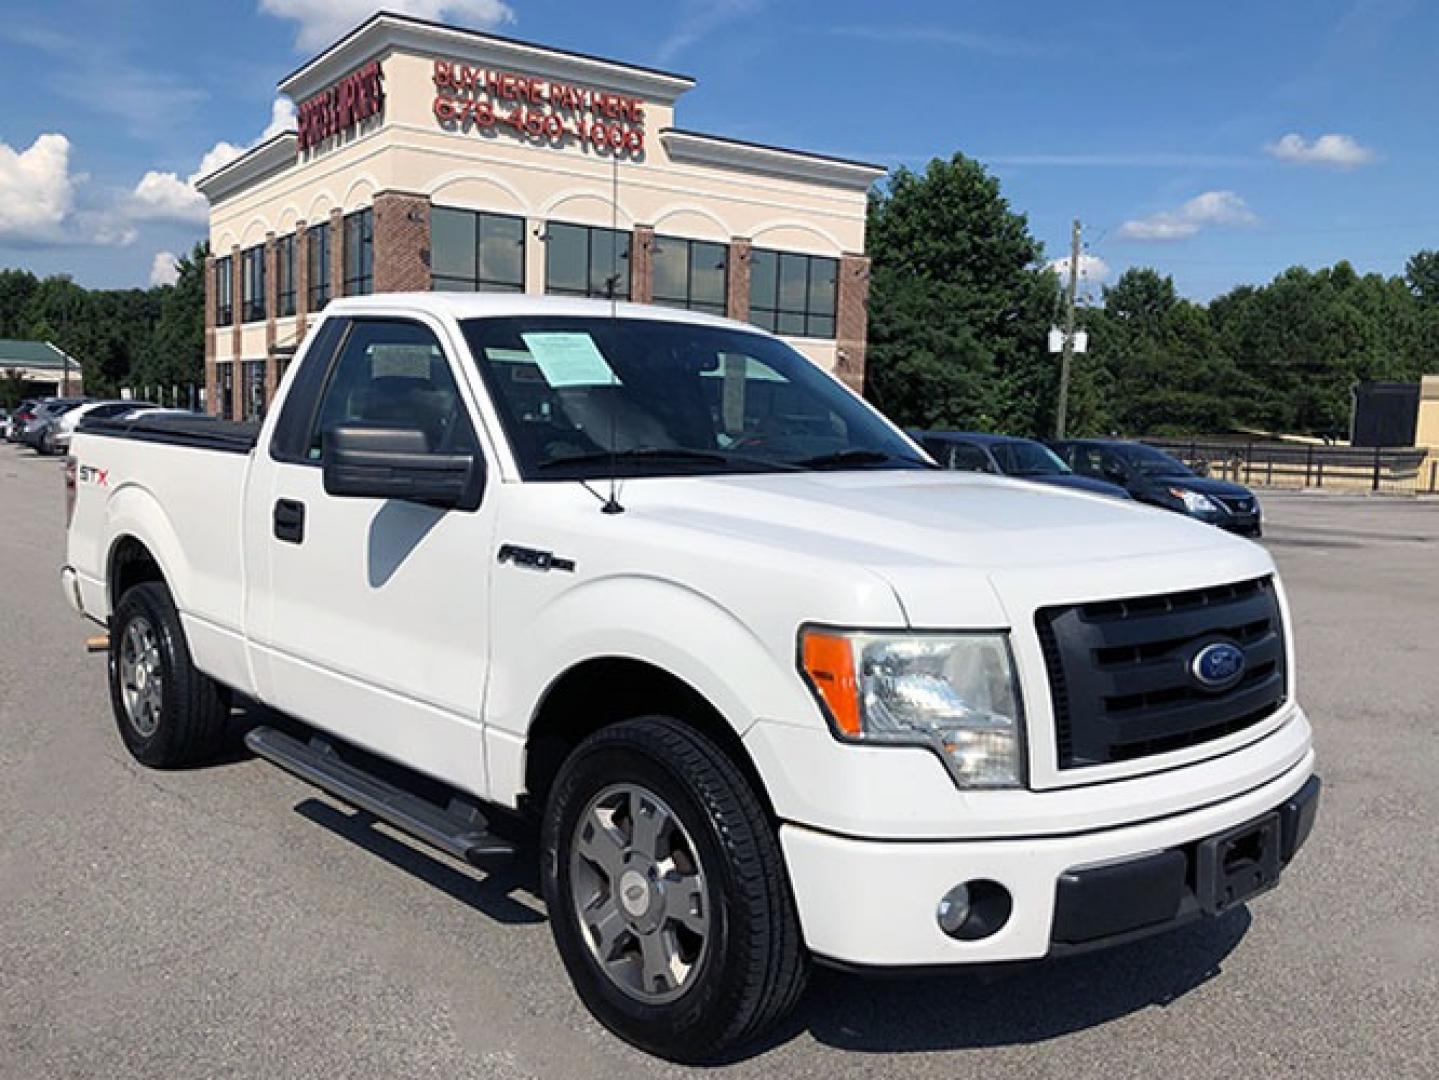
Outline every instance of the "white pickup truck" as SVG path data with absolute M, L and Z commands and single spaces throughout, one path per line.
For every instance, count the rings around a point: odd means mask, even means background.
M 1273 885 L 1310 832 L 1319 798 L 1309 722 L 1296 700 L 1290 619 L 1273 562 L 1261 547 L 1158 509 L 994 476 L 941 472 L 900 430 L 777 338 L 738 323 L 680 310 L 522 296 L 379 295 L 331 302 L 294 363 L 263 426 L 171 417 L 86 423 L 72 442 L 66 597 L 108 630 L 110 687 L 121 738 L 140 762 L 165 769 L 202 760 L 224 742 L 233 691 L 296 720 L 250 729 L 245 741 L 259 754 L 395 827 L 479 866 L 514 853 L 500 810 L 537 819 L 541 880 L 555 940 L 579 994 L 602 1023 L 644 1049 L 680 1061 L 712 1060 L 774 1023 L 800 996 L 812 961 L 864 971 L 1029 960 L 1119 943 L 1228 910 Z

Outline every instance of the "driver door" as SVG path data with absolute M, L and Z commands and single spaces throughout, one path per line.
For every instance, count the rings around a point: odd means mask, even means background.
M 441 327 L 411 318 L 365 318 L 348 320 L 321 386 L 306 396 L 297 377 L 293 402 L 288 398 L 266 461 L 269 479 L 257 487 L 253 516 L 263 522 L 264 565 L 251 608 L 266 700 L 316 726 L 477 794 L 486 792 L 480 715 L 489 655 L 489 598 L 495 498 L 491 495 L 472 513 L 391 499 L 335 497 L 325 492 L 320 457 L 327 432 L 340 424 L 390 425 L 421 430 L 432 453 L 481 452 L 473 407 Z

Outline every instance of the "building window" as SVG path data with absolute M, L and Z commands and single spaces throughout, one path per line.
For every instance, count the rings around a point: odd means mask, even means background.
M 628 299 L 630 292 L 630 233 L 622 231 L 549 222 L 546 226 L 546 293 L 562 295 Z
M 686 308 L 722 316 L 726 314 L 728 246 L 723 244 L 663 236 L 656 236 L 653 250 L 653 299 L 658 304 Z
M 761 328 L 783 335 L 823 338 L 835 338 L 838 259 L 764 250 L 755 250 L 751 252 L 750 321 Z
M 247 322 L 262 321 L 266 318 L 265 297 L 265 270 L 263 246 L 258 245 L 245 250 L 242 254 L 242 321 Z
M 243 419 L 256 420 L 263 419 L 266 405 L 266 362 L 262 360 L 248 360 L 242 362 L 243 396 Z
M 280 238 L 276 244 L 277 302 L 277 317 L 283 318 L 293 316 L 296 312 L 296 238 L 293 233 Z
M 235 364 L 231 362 L 219 362 L 217 366 L 218 415 L 223 419 L 229 420 L 234 418 L 234 372 Z
M 306 241 L 308 248 L 307 271 L 308 275 L 307 290 L 307 310 L 312 313 L 318 312 L 325 307 L 331 297 L 330 230 L 328 224 L 321 224 L 307 229 Z
M 431 211 L 431 256 L 432 288 L 438 291 L 486 291 L 523 292 L 525 281 L 525 223 L 523 218 L 435 206 Z
M 344 296 L 368 295 L 373 292 L 373 209 L 366 209 L 344 216 Z
M 220 327 L 233 325 L 233 261 L 231 255 L 216 259 L 214 276 L 215 288 L 215 324 Z

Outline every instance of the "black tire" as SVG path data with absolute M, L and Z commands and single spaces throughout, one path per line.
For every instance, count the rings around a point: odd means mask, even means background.
M 552 930 L 562 960 L 582 1000 L 601 1023 L 623 1039 L 648 1052 L 678 1063 L 724 1061 L 735 1048 L 757 1038 L 795 1006 L 805 988 L 809 965 L 776 831 L 744 776 L 714 743 L 687 725 L 668 717 L 652 716 L 626 721 L 590 735 L 567 759 L 550 793 L 543 820 L 541 878 Z M 638 1000 L 620 988 L 600 966 L 577 908 L 570 872 L 576 827 L 595 799 L 618 784 L 636 784 L 659 797 L 689 835 L 704 869 L 705 905 L 712 921 L 705 952 L 674 999 L 657 1003 Z
M 113 712 L 123 741 L 132 756 L 145 765 L 156 768 L 179 768 L 212 758 L 224 744 L 229 706 L 229 692 L 194 667 L 178 613 L 167 588 L 159 582 L 146 582 L 129 588 L 118 601 L 111 623 L 109 654 L 109 682 Z M 133 717 L 127 705 L 127 691 L 134 692 L 124 676 L 126 642 L 132 628 L 139 632 L 146 629 L 152 634 L 160 687 L 156 694 L 157 705 L 143 722 Z

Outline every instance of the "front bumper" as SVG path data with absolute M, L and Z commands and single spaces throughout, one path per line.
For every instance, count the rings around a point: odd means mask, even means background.
M 1307 838 L 1317 800 L 1312 751 L 1283 774 L 1239 796 L 1195 810 L 1155 820 L 1074 835 L 965 841 L 875 841 L 838 836 L 790 824 L 782 826 L 781 839 L 808 948 L 821 959 L 858 967 L 935 966 L 1026 960 L 1113 944 L 1176 926 L 1214 910 L 1213 893 L 1200 896 L 1194 872 L 1201 842 L 1277 811 L 1282 866 Z M 1012 909 L 1001 930 L 979 940 L 955 940 L 941 930 L 935 916 L 940 899 L 956 884 L 978 880 L 997 882 L 1012 896 Z

